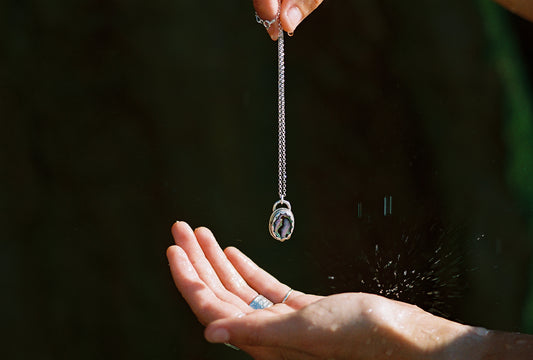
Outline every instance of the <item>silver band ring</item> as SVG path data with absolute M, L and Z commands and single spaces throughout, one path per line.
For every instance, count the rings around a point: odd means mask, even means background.
M 285 302 L 289 297 L 293 291 L 292 287 L 287 293 L 281 302 L 281 303 L 285 303 Z
M 273 303 L 265 297 L 261 295 L 257 295 L 250 303 L 249 306 L 256 310 L 259 309 L 264 309 L 273 306 Z

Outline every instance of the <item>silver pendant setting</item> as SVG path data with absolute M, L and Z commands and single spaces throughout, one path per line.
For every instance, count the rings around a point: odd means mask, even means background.
M 291 206 L 289 202 L 285 200 L 279 200 L 274 204 L 273 208 L 273 212 L 270 218 L 269 223 L 269 230 L 272 237 L 277 240 L 283 242 L 291 237 L 294 230 L 295 221 L 294 216 L 291 210 Z

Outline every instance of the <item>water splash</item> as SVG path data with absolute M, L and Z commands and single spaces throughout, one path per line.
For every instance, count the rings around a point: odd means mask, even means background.
M 333 292 L 359 291 L 378 294 L 389 298 L 414 304 L 432 313 L 442 316 L 449 317 L 465 290 L 465 280 L 466 267 L 461 243 L 457 241 L 461 229 L 443 226 L 438 222 L 419 224 L 410 228 L 404 224 L 390 222 L 379 226 L 369 227 L 357 234 L 356 241 L 350 247 L 338 250 L 335 266 L 338 271 L 328 270 L 328 286 Z M 370 248 L 357 250 L 357 246 L 369 239 L 375 239 Z M 345 258 L 349 253 L 356 254 L 354 259 Z

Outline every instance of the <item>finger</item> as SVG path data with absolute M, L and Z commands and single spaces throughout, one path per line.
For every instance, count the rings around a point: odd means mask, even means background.
M 186 222 L 176 222 L 172 227 L 172 231 L 176 244 L 184 250 L 197 273 L 200 279 L 212 290 L 214 294 L 222 300 L 233 304 L 240 307 L 244 311 L 248 309 L 248 304 L 246 303 L 236 295 L 230 292 L 224 287 L 215 271 L 205 256 L 198 242 L 194 233 L 190 227 Z
M 297 334 L 294 324 L 294 321 L 290 321 L 293 315 L 289 314 L 281 315 L 275 314 L 269 311 L 260 310 L 239 318 L 225 319 L 211 323 L 205 330 L 204 334 L 207 340 L 214 343 L 229 342 L 237 346 L 285 347 L 288 339 L 291 338 L 291 334 Z
M 309 360 L 319 360 L 324 358 L 322 358 L 305 353 L 295 350 L 273 347 L 247 346 L 243 346 L 241 349 L 249 354 L 253 359 L 270 360 L 288 359 Z
M 211 231 L 204 227 L 202 227 L 195 230 L 196 237 L 201 248 L 207 259 L 212 266 L 225 288 L 238 296 L 248 305 L 257 295 L 257 292 L 250 287 L 231 263 L 223 252 Z
M 241 317 L 218 320 L 208 325 L 204 332 L 205 338 L 210 342 L 215 343 L 228 342 L 241 348 L 251 354 L 254 358 L 269 359 L 297 359 L 308 360 L 326 358 L 313 353 L 313 348 L 316 341 L 309 337 L 306 333 L 309 327 L 309 322 L 303 321 L 298 312 L 285 313 L 280 315 L 266 309 L 256 311 Z
M 290 34 L 294 32 L 296 28 L 301 22 L 304 19 L 319 6 L 322 2 L 322 0 L 284 0 L 282 3 L 281 16 L 281 20 L 282 26 L 285 31 Z
M 275 303 L 280 303 L 283 299 L 290 289 L 290 287 L 280 282 L 274 277 L 259 267 L 250 259 L 236 248 L 232 247 L 228 247 L 224 251 L 228 259 L 242 276 L 247 283 L 255 290 Z M 297 292 L 292 293 L 287 301 L 296 294 Z
M 173 245 L 167 249 L 167 256 L 174 281 L 176 286 L 195 314 L 200 322 L 205 325 L 213 321 L 224 318 L 236 316 L 242 312 L 239 307 L 219 299 L 198 275 L 195 269 L 184 250 L 178 246 Z
M 229 342 L 244 349 L 257 349 L 261 351 L 261 358 L 275 358 L 286 359 L 290 358 L 305 359 L 315 359 L 319 358 L 308 351 L 311 347 L 306 344 L 306 338 L 304 324 L 295 312 L 283 315 L 276 315 L 266 310 L 260 310 L 240 318 L 225 319 L 211 323 L 205 330 L 204 334 L 207 340 L 214 343 Z M 264 356 L 270 353 L 270 357 Z
M 278 0 L 253 0 L 254 7 L 258 15 L 261 19 L 270 21 L 276 18 L 278 13 Z M 272 40 L 277 40 L 279 33 L 278 25 L 274 22 L 267 31 Z

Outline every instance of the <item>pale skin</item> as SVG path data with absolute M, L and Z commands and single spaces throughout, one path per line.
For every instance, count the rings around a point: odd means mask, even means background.
M 280 303 L 290 289 L 256 264 L 233 246 L 222 250 L 211 231 L 204 227 L 193 230 L 186 222 L 176 222 L 171 229 L 176 245 L 168 247 L 167 254 L 172 275 L 177 287 L 201 323 L 206 326 L 205 337 L 211 343 L 230 343 L 242 349 L 258 360 L 291 359 L 394 359 L 399 360 L 436 359 L 467 359 L 471 360 L 500 359 L 527 360 L 533 357 L 533 336 L 529 335 L 489 331 L 457 323 L 430 314 L 415 306 L 371 294 L 357 293 L 338 294 L 326 297 L 306 294 L 294 290 L 284 304 Z M 266 309 L 254 310 L 248 305 L 260 293 L 276 304 Z

